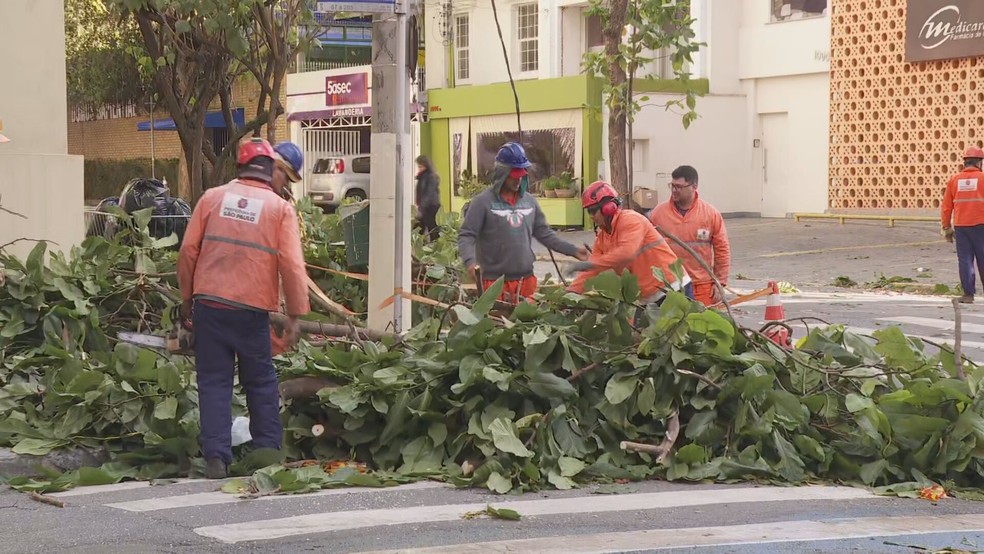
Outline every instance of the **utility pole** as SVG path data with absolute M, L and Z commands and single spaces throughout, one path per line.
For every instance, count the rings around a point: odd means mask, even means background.
M 396 0 L 395 13 L 374 14 L 372 30 L 372 93 L 370 217 L 369 303 L 368 325 L 370 329 L 403 332 L 412 325 L 410 302 L 399 294 L 411 291 L 410 212 L 410 178 L 411 172 L 409 103 L 410 95 L 407 57 L 408 13 L 411 9 L 411 0 Z

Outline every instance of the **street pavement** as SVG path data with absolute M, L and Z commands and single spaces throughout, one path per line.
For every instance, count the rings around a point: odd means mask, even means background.
M 437 482 L 423 482 L 385 489 L 338 489 L 303 495 L 277 496 L 246 500 L 218 491 L 221 482 L 189 480 L 159 487 L 141 483 L 86 487 L 53 495 L 66 503 L 64 509 L 33 502 L 28 496 L 10 491 L 0 492 L 0 551 L 23 553 L 63 551 L 76 553 L 297 552 L 367 553 L 416 552 L 536 552 L 553 553 L 648 552 L 909 552 L 914 547 L 937 550 L 949 547 L 971 550 L 984 543 L 984 512 L 980 504 L 949 498 L 938 502 L 875 496 L 865 489 L 834 486 L 774 487 L 752 485 L 693 485 L 653 482 L 624 485 L 614 491 L 593 486 L 581 489 L 502 497 L 481 490 L 456 490 Z M 490 506 L 514 509 L 522 516 L 520 522 L 469 516 Z
M 185 480 L 164 486 L 135 483 L 82 488 L 54 495 L 65 502 L 65 508 L 50 507 L 11 490 L 0 490 L 0 551 L 21 553 L 67 551 L 75 553 L 150 552 L 516 552 L 572 553 L 603 552 L 773 553 L 937 551 L 945 548 L 984 551 L 984 504 L 947 498 L 937 502 L 876 496 L 865 489 L 833 486 L 779 487 L 753 485 L 694 485 L 660 482 L 637 483 L 606 489 L 597 487 L 500 497 L 481 490 L 457 490 L 432 481 L 384 489 L 346 489 L 246 500 L 219 491 L 220 482 Z M 890 228 L 883 224 L 844 225 L 749 219 L 728 221 L 734 255 L 731 286 L 740 294 L 763 287 L 768 280 L 788 281 L 802 291 L 781 296 L 788 318 L 815 317 L 866 333 L 896 324 L 905 332 L 940 344 L 953 342 L 953 308 L 949 298 L 830 287 L 835 276 L 846 276 L 860 283 L 877 280 L 880 275 L 908 277 L 925 284 L 956 283 L 956 263 L 952 246 L 942 242 L 931 223 Z M 964 353 L 984 361 L 984 306 L 974 305 L 963 309 Z M 764 321 L 765 300 L 738 305 L 734 310 L 739 323 L 754 328 Z M 513 508 L 523 516 L 518 522 L 468 516 L 489 506 Z M 591 233 L 564 233 L 573 243 L 591 242 Z M 547 260 L 537 264 L 537 274 L 557 273 Z M 796 324 L 796 339 L 807 331 L 805 324 Z

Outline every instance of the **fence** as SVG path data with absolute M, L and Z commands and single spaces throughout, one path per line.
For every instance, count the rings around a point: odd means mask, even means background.
M 348 68 L 368 65 L 363 62 L 358 63 L 352 62 L 333 62 L 317 60 L 306 60 L 299 62 L 295 62 L 290 65 L 289 73 L 301 73 Z
M 304 153 L 305 165 L 304 179 L 308 182 L 315 163 L 320 159 L 333 155 L 348 155 L 361 153 L 360 130 L 340 130 L 307 128 L 302 130 L 302 148 Z
M 84 217 L 86 237 L 98 236 L 111 240 L 124 227 L 119 217 L 113 213 L 100 211 L 93 207 L 86 207 Z M 180 239 L 183 235 L 191 216 L 187 215 L 153 215 L 148 226 L 149 235 L 156 238 L 164 238 L 176 232 Z

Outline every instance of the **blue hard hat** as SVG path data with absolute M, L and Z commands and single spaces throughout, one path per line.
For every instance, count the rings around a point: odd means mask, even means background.
M 303 166 L 303 154 L 300 148 L 296 144 L 286 141 L 277 144 L 274 149 L 279 159 L 285 162 L 289 169 L 288 174 L 291 180 L 295 182 L 300 181 L 300 176 Z
M 519 144 L 515 142 L 508 142 L 500 148 L 496 156 L 496 162 L 514 168 L 529 168 L 532 164 L 527 158 L 524 148 Z

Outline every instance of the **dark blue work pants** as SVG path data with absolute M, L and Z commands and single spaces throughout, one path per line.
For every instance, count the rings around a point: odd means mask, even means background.
M 961 226 L 955 227 L 955 240 L 957 252 L 960 282 L 965 295 L 974 295 L 976 291 L 975 266 L 975 258 L 977 269 L 984 280 L 984 224 L 974 226 Z
M 197 379 L 198 383 L 201 427 L 200 444 L 205 459 L 219 458 L 228 464 L 232 461 L 231 438 L 231 405 L 236 364 L 238 358 L 240 382 L 245 390 L 250 420 L 250 431 L 254 448 L 281 448 L 283 431 L 280 415 L 278 382 L 272 359 L 269 314 L 241 309 L 223 309 L 196 302 L 193 313 Z

